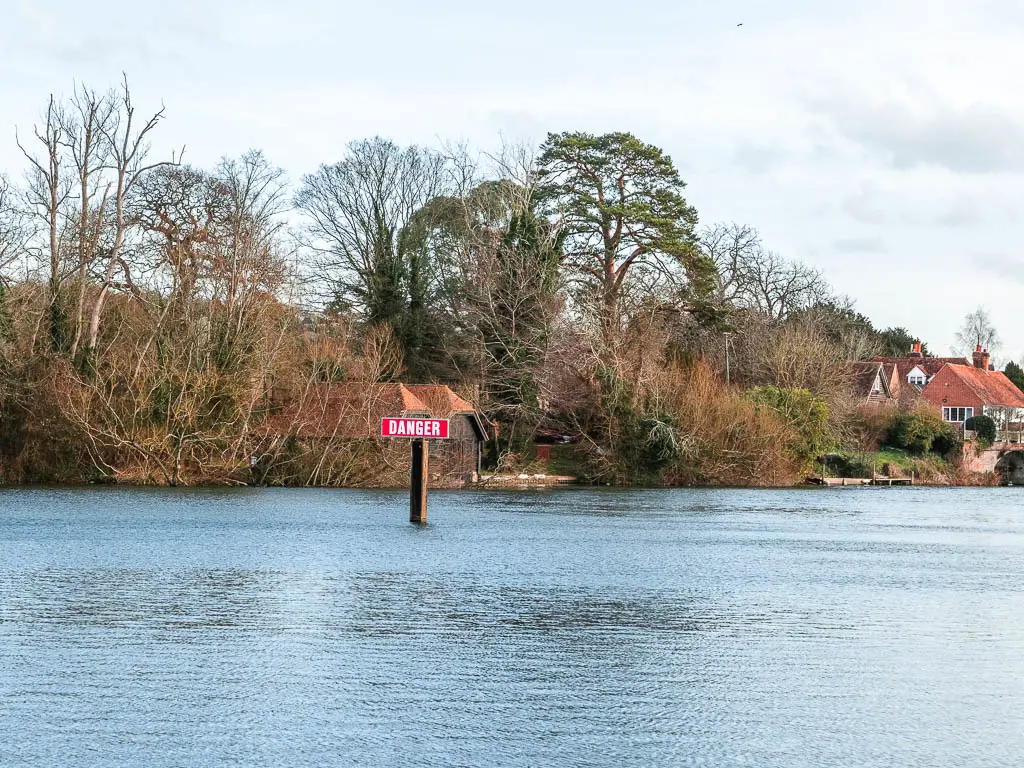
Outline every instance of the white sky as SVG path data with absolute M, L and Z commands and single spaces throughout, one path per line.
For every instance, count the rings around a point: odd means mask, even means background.
M 629 131 L 669 152 L 681 170 L 703 222 L 734 221 L 757 227 L 768 247 L 817 266 L 879 326 L 905 325 L 941 354 L 947 351 L 964 314 L 981 304 L 990 310 L 1004 340 L 1003 355 L 1019 357 L 1024 350 L 1024 260 L 1020 254 L 1024 144 L 1024 93 L 1015 80 L 1024 67 L 1024 4 L 1016 0 L 863 0 L 855 3 L 818 0 L 565 1 L 333 2 L 326 0 L 93 0 L 0 0 L 0 169 L 18 177 L 25 166 L 14 143 L 15 126 L 28 133 L 51 93 L 67 95 L 76 79 L 100 90 L 117 84 L 126 71 L 140 109 L 167 105 L 167 118 L 154 143 L 158 154 L 186 144 L 186 161 L 206 167 L 221 156 L 259 147 L 294 179 L 340 157 L 347 141 L 379 134 L 407 144 L 465 140 L 476 148 L 494 149 L 500 138 L 541 140 L 548 130 Z

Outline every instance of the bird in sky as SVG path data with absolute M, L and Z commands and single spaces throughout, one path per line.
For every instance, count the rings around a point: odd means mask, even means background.
M 743 25 L 742 21 L 741 23 L 739 23 L 735 26 L 739 27 L 743 26 Z

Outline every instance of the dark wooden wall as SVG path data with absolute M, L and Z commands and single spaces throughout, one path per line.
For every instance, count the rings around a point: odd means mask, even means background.
M 477 469 L 477 460 L 479 448 L 479 441 L 470 416 L 460 414 L 450 417 L 449 439 L 430 441 L 430 475 L 441 474 L 443 480 L 468 479 Z

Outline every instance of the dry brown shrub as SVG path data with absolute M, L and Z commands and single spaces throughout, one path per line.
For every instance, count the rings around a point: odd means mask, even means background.
M 863 452 L 876 452 L 884 442 L 890 422 L 894 414 L 898 409 L 894 406 L 876 406 L 861 404 L 851 409 L 844 421 L 845 428 L 843 443 Z
M 93 467 L 88 455 L 88 444 L 83 434 L 62 415 L 60 407 L 63 383 L 60 366 L 40 357 L 26 361 L 17 373 L 22 385 L 3 403 L 2 434 L 0 441 L 0 478 L 7 483 L 70 483 L 81 482 L 92 474 Z
M 799 469 L 784 447 L 792 441 L 791 428 L 773 413 L 757 408 L 739 393 L 725 386 L 708 365 L 699 362 L 687 367 L 668 367 L 654 383 L 650 395 L 660 411 L 673 416 L 681 447 L 679 460 L 663 474 L 667 484 L 703 484 L 749 486 L 777 486 L 790 485 L 800 480 Z
M 811 321 L 786 323 L 762 336 L 756 367 L 756 382 L 784 388 L 803 388 L 831 402 L 846 394 L 850 380 L 850 369 L 842 349 L 830 341 L 821 328 Z

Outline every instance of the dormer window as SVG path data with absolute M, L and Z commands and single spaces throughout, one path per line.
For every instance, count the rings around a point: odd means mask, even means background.
M 923 375 L 917 374 L 911 374 L 908 378 L 908 382 L 912 385 L 923 386 L 927 383 L 926 379 Z

